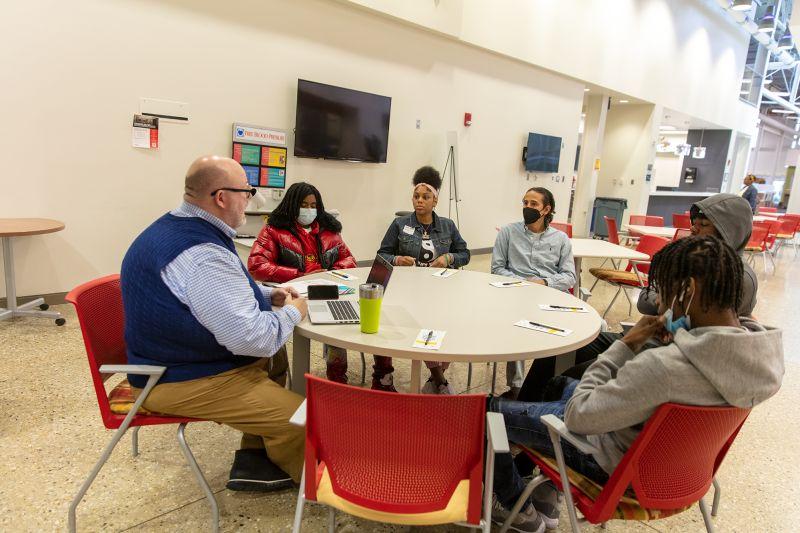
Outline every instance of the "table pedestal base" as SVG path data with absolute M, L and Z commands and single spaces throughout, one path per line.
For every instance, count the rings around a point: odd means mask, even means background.
M 0 321 L 16 317 L 37 317 L 54 319 L 57 325 L 62 325 L 66 322 L 61 313 L 52 311 L 44 311 L 48 307 L 43 298 L 39 298 L 21 305 L 17 305 L 12 244 L 11 237 L 1 237 L 3 251 L 5 282 L 7 301 L 8 308 L 0 308 Z M 39 306 L 40 310 L 32 309 Z

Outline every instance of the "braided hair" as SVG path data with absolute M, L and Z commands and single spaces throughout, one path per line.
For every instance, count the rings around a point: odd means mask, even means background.
M 662 303 L 668 305 L 676 295 L 680 295 L 688 286 L 691 277 L 699 282 L 702 293 L 695 300 L 702 304 L 702 308 L 705 312 L 712 308 L 738 310 L 742 299 L 742 290 L 743 268 L 741 259 L 734 250 L 721 239 L 710 236 L 690 236 L 668 244 L 653 256 L 647 290 L 658 290 Z
M 320 228 L 337 233 L 341 232 L 342 226 L 340 222 L 325 210 L 321 195 L 317 188 L 307 182 L 299 182 L 291 185 L 279 205 L 273 210 L 268 219 L 268 225 L 278 229 L 284 229 L 296 234 L 296 221 L 302 201 L 306 196 L 313 194 L 316 200 L 317 220 Z
M 545 207 L 550 206 L 551 208 L 550 212 L 544 216 L 544 225 L 545 229 L 549 226 L 554 217 L 555 211 L 555 202 L 553 194 L 548 189 L 541 187 L 534 187 L 527 190 L 526 193 L 531 192 L 535 192 L 543 196 L 543 203 Z

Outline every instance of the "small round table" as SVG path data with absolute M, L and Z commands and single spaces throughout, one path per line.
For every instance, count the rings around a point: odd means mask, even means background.
M 327 325 L 313 325 L 307 318 L 295 328 L 293 338 L 292 389 L 301 394 L 305 394 L 304 374 L 309 370 L 310 339 L 351 350 L 412 360 L 411 392 L 419 392 L 422 361 L 490 362 L 527 360 L 566 353 L 588 344 L 600 332 L 601 320 L 595 309 L 569 294 L 537 284 L 497 289 L 489 284 L 495 281 L 515 281 L 511 278 L 461 269 L 446 278 L 433 276 L 442 269 L 409 267 L 395 267 L 382 303 L 380 330 L 375 334 L 361 333 L 359 324 Z M 411 346 L 422 329 L 445 330 L 446 334 L 439 350 L 416 349 Z M 356 288 L 356 294 L 342 297 L 358 302 L 358 285 L 365 282 L 369 272 L 368 268 L 343 270 L 359 278 L 349 282 L 338 280 L 325 273 L 312 274 L 298 280 L 321 278 Z M 514 326 L 523 319 L 573 331 L 567 336 L 560 336 Z M 539 304 L 545 304 L 588 308 L 588 313 L 555 312 L 540 309 Z
M 63 325 L 66 321 L 59 312 L 45 311 L 48 307 L 43 298 L 39 298 L 21 305 L 17 305 L 13 255 L 13 238 L 18 237 L 52 233 L 63 230 L 65 226 L 62 222 L 56 220 L 39 218 L 0 218 L 0 240 L 2 244 L 3 253 L 7 308 L 0 308 L 0 321 L 18 316 L 34 316 L 55 319 L 56 325 Z M 38 306 L 40 310 L 31 309 Z

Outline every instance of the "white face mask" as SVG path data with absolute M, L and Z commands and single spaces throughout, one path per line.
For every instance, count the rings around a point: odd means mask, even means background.
M 303 226 L 307 226 L 313 223 L 317 216 L 317 208 L 300 208 L 299 213 L 297 219 L 298 223 Z

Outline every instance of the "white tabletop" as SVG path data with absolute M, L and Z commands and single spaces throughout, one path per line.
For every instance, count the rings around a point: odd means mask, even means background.
M 648 260 L 648 255 L 630 248 L 614 244 L 604 240 L 593 239 L 571 238 L 573 256 L 576 258 L 584 258 L 586 257 L 637 260 L 644 261 Z
M 510 280 L 505 277 L 462 269 L 446 279 L 431 275 L 441 269 L 410 267 L 395 267 L 382 306 L 380 330 L 377 334 L 361 334 L 359 325 L 314 325 L 307 319 L 297 326 L 295 331 L 305 337 L 339 347 L 372 354 L 428 361 L 503 361 L 529 359 L 565 353 L 586 345 L 596 337 L 600 329 L 601 319 L 592 307 L 567 293 L 536 284 L 521 287 L 497 288 L 488 285 L 492 281 Z M 441 348 L 436 351 L 411 348 L 421 329 L 446 330 Z M 522 318 L 558 328 L 574 330 L 570 335 L 564 337 L 513 326 Z M 588 313 L 553 312 L 539 309 L 538 304 L 587 307 Z M 365 282 L 369 268 L 346 269 L 360 279 L 350 282 L 338 282 L 355 287 Z M 321 273 L 298 278 L 302 280 L 321 278 L 332 280 L 331 276 Z M 358 301 L 357 293 L 343 298 Z
M 653 235 L 673 239 L 676 229 L 677 228 L 669 227 L 649 226 L 639 225 L 627 225 L 626 227 L 629 232 L 633 232 L 644 235 Z

